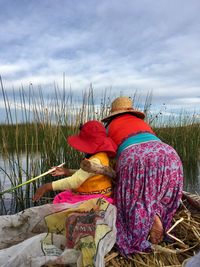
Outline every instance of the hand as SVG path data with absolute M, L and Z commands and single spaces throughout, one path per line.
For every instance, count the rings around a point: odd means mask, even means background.
M 62 175 L 69 176 L 70 174 L 69 170 L 65 168 L 61 167 L 51 167 L 54 169 L 56 169 L 50 173 L 52 174 L 50 175 L 55 176 L 61 176 Z
M 52 183 L 48 183 L 46 184 L 45 184 L 38 188 L 34 196 L 33 197 L 33 201 L 38 201 L 45 193 L 53 190 L 52 185 Z

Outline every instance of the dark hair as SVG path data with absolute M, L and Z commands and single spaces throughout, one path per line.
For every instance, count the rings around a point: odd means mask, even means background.
M 85 154 L 85 158 L 88 159 L 93 155 L 91 154 Z
M 83 125 L 82 121 L 79 126 L 79 130 L 81 130 L 83 126 Z

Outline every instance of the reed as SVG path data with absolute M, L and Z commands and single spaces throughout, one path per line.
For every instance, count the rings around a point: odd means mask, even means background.
M 196 253 L 200 248 L 200 218 L 199 211 L 194 209 L 187 209 L 190 207 L 186 207 L 183 202 L 173 219 L 174 234 L 177 238 L 175 240 L 171 239 L 162 243 L 158 245 L 152 245 L 152 253 L 144 253 L 142 252 L 131 255 L 127 258 L 120 255 L 118 251 L 114 248 L 106 255 L 105 260 L 105 267 L 117 266 L 132 267 L 150 266 L 155 267 L 159 266 L 168 267 L 172 266 L 177 267 L 181 267 L 184 261 L 186 261 Z
M 74 97 L 70 91 L 66 94 L 66 90 L 59 90 L 56 86 L 54 89 L 54 94 L 49 97 L 45 96 L 40 88 L 36 91 L 31 84 L 27 94 L 22 87 L 17 94 L 13 92 L 13 94 L 14 103 L 9 100 L 1 80 L 1 88 L 5 106 L 6 116 L 5 123 L 1 125 L 0 132 L 0 144 L 1 142 L 0 154 L 2 158 L 2 165 L 0 168 L 8 187 L 16 187 L 16 190 L 10 195 L 1 196 L 1 204 L 2 212 L 6 213 L 5 206 L 6 196 L 10 199 L 14 199 L 9 209 L 15 212 L 29 207 L 33 205 L 31 198 L 34 192 L 39 185 L 54 179 L 50 174 L 42 179 L 31 184 L 27 184 L 22 188 L 18 188 L 17 185 L 29 180 L 33 177 L 48 170 L 50 167 L 55 166 L 62 162 L 66 162 L 67 168 L 78 168 L 81 159 L 83 155 L 67 145 L 66 140 L 67 136 L 77 133 L 80 124 L 91 119 L 99 119 L 102 109 L 98 108 L 96 109 L 92 86 L 88 91 L 83 93 L 79 98 Z M 52 198 L 55 193 L 49 193 L 47 197 Z M 5 189 L 3 183 L 1 183 L 1 192 Z
M 169 116 L 169 121 L 160 123 L 160 127 L 157 127 L 154 129 L 157 135 L 165 142 L 169 144 L 176 149 L 183 163 L 185 180 L 185 189 L 191 191 L 190 184 L 196 185 L 199 169 L 198 170 L 199 165 L 200 145 L 200 134 L 199 136 L 200 128 L 200 124 L 197 117 L 193 114 L 189 115 L 183 112 L 178 117 L 173 115 Z
M 6 115 L 5 122 L 0 128 L 0 152 L 2 165 L 0 167 L 1 174 L 5 179 L 6 187 L 14 187 L 46 171 L 50 168 L 64 162 L 68 168 L 78 168 L 81 159 L 83 155 L 67 145 L 66 140 L 67 136 L 77 133 L 80 125 L 88 120 L 95 119 L 99 120 L 108 114 L 111 100 L 111 96 L 107 94 L 107 90 L 103 91 L 101 97 L 95 97 L 92 86 L 87 90 L 78 96 L 74 95 L 71 90 L 61 89 L 55 86 L 53 95 L 47 96 L 41 88 L 34 88 L 32 84 L 26 91 L 23 87 L 18 92 L 14 91 L 10 100 L 7 95 L 1 79 L 1 90 L 4 101 Z M 195 116 L 190 116 L 182 114 L 177 118 L 170 117 L 168 122 L 165 118 L 162 122 L 162 112 L 152 115 L 151 110 L 151 102 L 152 96 L 150 92 L 147 96 L 143 105 L 139 97 L 136 92 L 132 96 L 136 107 L 142 108 L 146 114 L 148 120 L 153 126 L 155 131 L 161 139 L 174 147 L 180 155 L 184 165 L 184 170 L 187 175 L 192 168 L 196 168 L 199 155 L 200 140 L 199 133 L 199 123 Z M 5 195 L 1 197 L 1 213 L 6 213 L 5 206 L 6 198 L 12 199 L 9 209 L 15 212 L 29 207 L 33 205 L 32 196 L 38 186 L 53 179 L 51 175 L 47 176 L 23 187 L 18 188 L 10 195 Z M 2 191 L 6 188 L 1 179 L 0 189 Z M 46 197 L 51 200 L 55 193 L 49 193 Z

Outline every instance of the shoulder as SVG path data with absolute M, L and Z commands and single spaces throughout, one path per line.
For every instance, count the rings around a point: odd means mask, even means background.
M 101 152 L 97 153 L 93 155 L 88 159 L 90 160 L 95 158 L 102 159 L 108 159 L 108 156 L 106 152 Z

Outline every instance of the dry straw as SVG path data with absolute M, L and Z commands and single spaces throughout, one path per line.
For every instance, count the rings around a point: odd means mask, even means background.
M 149 267 L 147 266 L 156 267 L 181 267 L 183 262 L 194 255 L 198 251 L 200 250 L 200 215 L 199 211 L 188 204 L 188 202 L 184 202 L 186 203 L 182 203 L 181 207 L 174 217 L 173 225 L 167 232 L 168 236 L 172 236 L 171 243 L 162 242 L 161 244 L 152 246 L 152 253 L 138 253 L 127 258 L 122 257 L 119 253 L 113 249 L 105 258 L 105 266 L 108 267 L 115 266 L 132 267 Z

